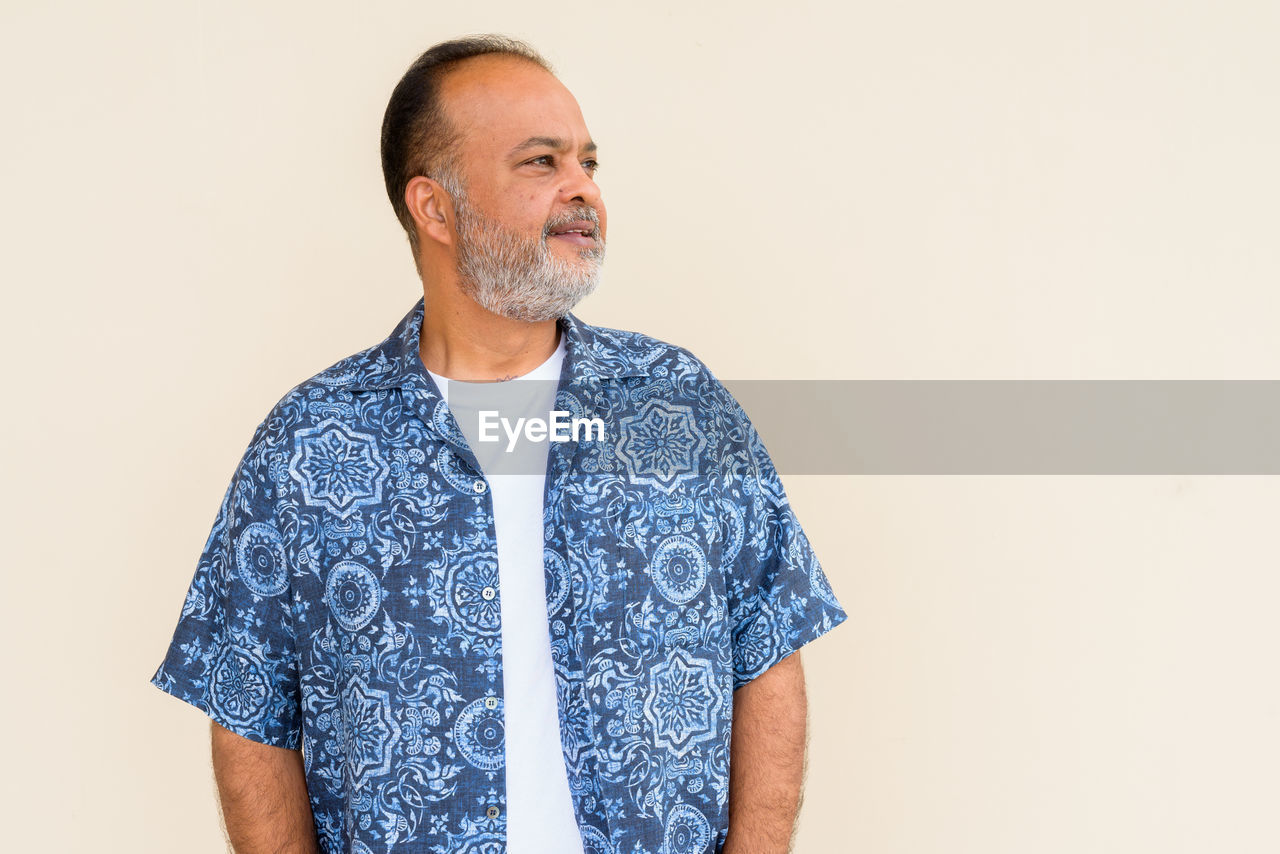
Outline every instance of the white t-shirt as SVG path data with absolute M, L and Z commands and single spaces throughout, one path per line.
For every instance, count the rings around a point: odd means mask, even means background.
M 508 841 L 507 854 L 582 854 L 583 847 L 570 793 L 560 737 L 557 695 L 551 651 L 544 574 L 543 508 L 547 441 L 540 442 L 544 474 L 490 474 L 487 464 L 495 447 L 472 447 L 489 483 L 495 525 L 499 570 L 499 597 L 501 614 Z M 522 398 L 516 416 L 546 418 L 554 407 L 555 388 L 564 358 L 565 344 L 562 333 L 556 351 L 541 365 L 518 379 L 552 381 L 530 384 L 531 395 Z M 429 371 L 448 403 L 450 380 Z M 510 407 L 504 403 L 503 416 L 512 417 Z

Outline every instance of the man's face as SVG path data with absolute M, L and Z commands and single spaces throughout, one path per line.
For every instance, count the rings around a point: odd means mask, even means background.
M 481 57 L 470 60 L 444 81 L 443 94 L 450 120 L 464 133 L 457 165 L 465 186 L 449 185 L 457 219 L 457 270 L 462 288 L 487 310 L 519 320 L 539 321 L 562 316 L 596 287 L 605 255 L 606 211 L 594 178 L 596 153 L 575 99 L 554 76 L 530 63 L 502 57 Z

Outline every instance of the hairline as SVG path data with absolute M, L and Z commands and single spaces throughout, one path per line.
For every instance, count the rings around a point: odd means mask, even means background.
M 437 152 L 435 165 L 432 171 L 451 175 L 458 186 L 466 187 L 466 182 L 460 162 L 461 154 L 474 131 L 471 127 L 460 125 L 453 114 L 450 103 L 457 99 L 449 95 L 449 81 L 476 60 L 496 60 L 519 61 L 539 69 L 559 80 L 552 69 L 531 58 L 518 53 L 496 51 L 463 58 L 452 62 L 442 68 L 438 82 L 438 102 L 443 130 L 447 143 Z M 539 140 L 543 143 L 563 143 L 550 137 L 530 137 L 507 154 L 508 158 Z M 591 141 L 585 150 L 594 152 L 598 146 Z

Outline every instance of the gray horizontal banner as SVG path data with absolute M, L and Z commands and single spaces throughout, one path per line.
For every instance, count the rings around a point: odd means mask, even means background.
M 1280 381 L 860 380 L 738 380 L 724 383 L 753 421 L 779 473 L 807 475 L 1030 474 L 1280 474 Z M 538 442 L 531 442 L 491 418 L 484 441 L 480 441 L 480 413 L 492 410 L 516 423 L 519 416 L 545 415 L 555 392 L 555 381 L 528 381 L 491 384 L 452 383 L 450 404 L 467 439 L 487 473 L 545 473 L 547 428 Z M 574 428 L 560 424 L 561 441 Z
M 1280 474 L 1280 381 L 980 380 L 860 381 L 728 381 L 724 383 L 753 420 L 779 472 L 795 474 L 1140 474 Z

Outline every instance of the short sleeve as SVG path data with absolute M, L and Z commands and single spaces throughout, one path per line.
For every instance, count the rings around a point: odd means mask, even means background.
M 156 687 L 196 707 L 231 732 L 264 744 L 298 750 L 301 739 L 301 709 L 291 604 L 291 573 L 279 512 L 283 473 L 282 454 L 268 439 L 269 415 L 257 428 L 228 485 L 184 601 L 167 653 L 150 681 Z
M 742 407 L 724 390 L 729 417 L 732 459 L 726 484 L 729 505 L 724 509 L 731 521 L 726 545 L 730 558 L 725 565 L 733 655 L 733 689 L 739 688 L 802 647 L 832 630 L 848 617 L 793 510 L 774 465 L 762 441 Z

